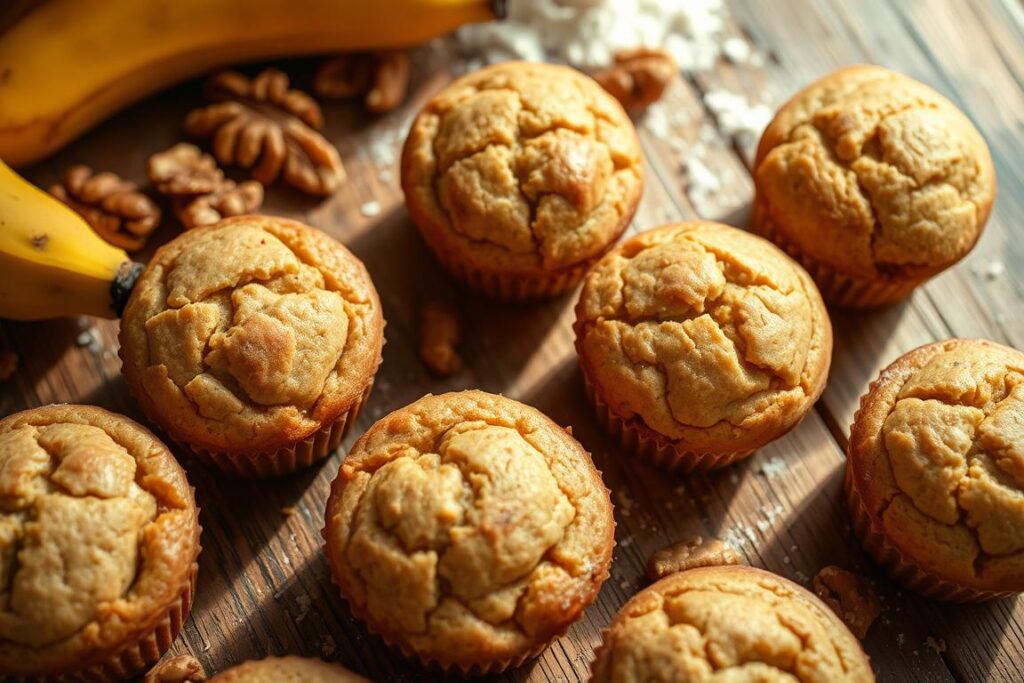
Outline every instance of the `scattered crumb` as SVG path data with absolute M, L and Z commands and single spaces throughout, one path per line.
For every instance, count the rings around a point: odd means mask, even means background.
M 296 603 L 299 609 L 299 612 L 295 619 L 295 624 L 302 622 L 307 616 L 312 602 L 310 596 L 304 593 L 298 595 L 295 600 Z
M 619 507 L 622 513 L 623 517 L 630 517 L 632 509 L 634 505 L 634 501 L 626 491 L 623 490 L 616 492 L 616 497 L 619 503 Z
M 664 103 L 656 103 L 648 107 L 642 119 L 642 125 L 655 137 L 662 140 L 672 137 L 670 120 Z
M 1005 266 L 1003 262 L 999 261 L 993 261 L 986 267 L 985 274 L 986 278 L 990 280 L 994 280 L 1005 274 Z
M 704 539 L 700 536 L 695 536 L 681 542 L 659 550 L 650 557 L 647 568 L 647 576 L 653 581 L 675 573 L 701 567 L 742 564 L 742 559 L 736 551 L 718 539 Z
M 773 478 L 786 471 L 787 467 L 785 461 L 778 456 L 774 456 L 760 464 L 759 472 L 764 476 L 770 479 Z
M 707 216 L 712 213 L 712 199 L 721 187 L 721 183 L 719 179 L 705 164 L 697 154 L 693 154 L 684 161 L 684 168 L 686 179 L 686 188 L 687 194 L 699 216 Z
M 453 375 L 462 368 L 462 359 L 457 350 L 461 335 L 458 312 L 454 304 L 446 300 L 432 300 L 422 307 L 420 318 L 420 357 L 431 372 L 441 376 Z
M 724 41 L 722 45 L 722 53 L 729 61 L 735 64 L 741 64 L 747 61 L 751 55 L 751 49 L 749 43 L 744 39 L 737 37 L 733 37 Z
M 874 590 L 866 580 L 858 575 L 833 565 L 829 565 L 821 569 L 813 581 L 814 592 L 830 607 L 859 639 L 863 639 L 880 612 L 880 604 Z
M 783 563 L 789 565 L 791 562 L 791 558 L 787 555 L 786 554 L 783 558 Z
M 369 201 L 362 204 L 360 210 L 363 216 L 368 217 L 373 217 L 379 214 L 381 210 L 381 203 L 373 199 L 373 201 Z
M 947 651 L 947 646 L 945 640 L 941 638 L 937 639 L 929 635 L 926 639 L 925 645 L 939 655 Z
M 76 345 L 80 347 L 86 347 L 90 345 L 93 341 L 93 337 L 90 331 L 87 330 L 80 332 L 76 338 Z
M 388 169 L 384 169 L 379 171 L 378 178 L 381 182 L 386 184 L 391 182 L 393 176 L 392 172 Z
M 11 379 L 17 370 L 19 363 L 19 359 L 18 355 L 12 352 L 0 352 L 0 383 Z
M 298 509 L 294 506 L 288 505 L 290 506 L 285 506 L 280 509 L 282 515 L 286 516 L 290 516 L 294 515 L 298 513 Z
M 140 683 L 196 683 L 208 680 L 201 664 L 191 655 L 178 655 L 160 662 L 145 675 Z
M 752 142 L 757 140 L 772 118 L 772 110 L 764 104 L 751 104 L 743 94 L 722 90 L 714 90 L 706 93 L 703 98 L 704 104 L 713 112 L 719 128 L 725 136 L 736 138 L 743 142 Z
M 901 632 L 896 635 L 898 636 L 896 640 L 898 648 L 899 646 L 901 649 L 905 642 L 905 634 Z

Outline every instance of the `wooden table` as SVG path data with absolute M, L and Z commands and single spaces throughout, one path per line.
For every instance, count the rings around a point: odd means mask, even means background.
M 618 455 L 586 406 L 571 341 L 572 295 L 537 305 L 500 307 L 456 290 L 431 259 L 404 210 L 395 172 L 382 178 L 379 170 L 416 108 L 449 78 L 443 64 L 421 67 L 406 108 L 379 119 L 350 104 L 325 105 L 329 136 L 339 147 L 351 178 L 335 196 L 321 203 L 276 186 L 269 192 L 265 211 L 297 217 L 336 236 L 365 261 L 380 291 L 388 323 L 384 362 L 368 409 L 341 451 L 376 418 L 427 393 L 476 387 L 524 400 L 574 428 L 612 488 L 618 526 L 612 575 L 583 619 L 538 659 L 502 676 L 501 680 L 584 681 L 600 631 L 623 602 L 645 584 L 642 567 L 653 550 L 693 534 L 724 537 L 739 547 L 749 562 L 805 584 L 826 563 L 861 571 L 875 581 L 886 607 L 864 643 L 881 681 L 1020 681 L 1024 671 L 1024 605 L 1018 599 L 966 606 L 931 602 L 902 591 L 880 575 L 853 538 L 840 494 L 848 429 L 858 398 L 882 366 L 918 344 L 955 336 L 984 337 L 1024 349 L 1024 154 L 1024 11 L 1016 0 L 821 0 L 813 3 L 733 0 L 734 35 L 744 34 L 768 57 L 763 67 L 728 65 L 672 86 L 666 104 L 676 137 L 689 145 L 705 122 L 706 161 L 725 185 L 703 216 L 748 226 L 752 184 L 747 170 L 753 141 L 725 139 L 702 103 L 702 93 L 724 87 L 776 106 L 799 86 L 840 65 L 869 61 L 893 67 L 938 88 L 967 112 L 989 140 L 999 174 L 1000 192 L 993 218 L 973 255 L 898 305 L 864 314 L 833 312 L 836 342 L 831 377 L 824 398 L 798 429 L 739 465 L 705 476 L 671 478 Z M 380 681 L 433 680 L 366 632 L 330 584 L 320 536 L 326 493 L 341 460 L 341 452 L 314 469 L 275 482 L 228 479 L 189 461 L 188 472 L 202 507 L 203 549 L 196 604 L 174 651 L 194 653 L 211 673 L 248 658 L 292 652 L 337 660 Z M 63 320 L 45 323 L 1 325 L 0 346 L 21 356 L 20 372 L 0 388 L 0 414 L 62 400 L 93 403 L 142 419 L 119 374 L 115 321 Z M 196 81 L 151 99 L 111 119 L 66 150 L 26 172 L 33 181 L 48 186 L 69 163 L 82 162 L 142 181 L 147 156 L 179 140 L 183 115 L 204 100 Z M 417 360 L 417 309 L 424 299 L 456 295 L 464 317 L 466 370 L 444 381 L 433 379 Z M 698 215 L 686 192 L 681 156 L 640 122 L 647 163 L 647 187 L 632 231 Z M 307 85 L 312 61 L 283 64 L 300 86 Z M 360 208 L 368 201 L 380 202 L 380 214 L 367 218 Z M 153 243 L 170 239 L 176 229 L 168 219 Z M 93 330 L 95 343 L 79 344 L 82 331 Z

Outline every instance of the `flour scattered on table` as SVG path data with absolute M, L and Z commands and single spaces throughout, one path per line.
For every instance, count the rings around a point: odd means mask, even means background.
M 751 143 L 760 138 L 761 134 L 772 118 L 772 110 L 764 104 L 749 102 L 745 95 L 724 90 L 713 90 L 704 94 L 703 99 L 705 105 L 714 115 L 719 128 L 724 135 L 734 138 L 743 143 Z
M 1005 273 L 1005 266 L 1003 262 L 999 261 L 994 261 L 989 264 L 985 271 L 985 275 L 987 279 L 992 280 L 997 279 Z
M 725 57 L 731 62 L 735 64 L 741 64 L 747 62 L 750 57 L 752 52 L 749 43 L 741 38 L 733 37 L 724 41 L 722 45 L 722 51 Z
M 771 479 L 786 471 L 787 467 L 785 461 L 778 456 L 774 456 L 760 464 L 759 472 L 764 476 Z
M 360 210 L 363 216 L 368 217 L 374 217 L 380 214 L 381 208 L 380 202 L 373 200 L 375 201 L 369 201 L 362 204 Z
M 711 215 L 714 195 L 721 189 L 721 183 L 719 179 L 705 164 L 700 155 L 695 153 L 684 161 L 683 165 L 686 178 L 686 192 L 698 215 L 706 216 Z

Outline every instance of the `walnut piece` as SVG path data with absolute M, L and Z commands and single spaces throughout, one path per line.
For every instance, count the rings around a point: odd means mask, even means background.
M 213 154 L 222 165 L 234 164 L 249 169 L 252 177 L 264 184 L 270 184 L 279 178 L 311 195 L 328 195 L 337 189 L 345 178 L 345 171 L 336 148 L 317 131 L 323 126 L 322 112 L 316 102 L 305 93 L 289 88 L 288 77 L 278 69 L 267 69 L 251 80 L 235 72 L 223 72 L 212 78 L 209 84 L 209 95 L 216 103 L 189 113 L 185 123 L 186 131 L 193 136 L 212 139 Z
M 423 361 L 431 372 L 443 376 L 452 375 L 462 368 L 462 359 L 456 349 L 460 339 L 458 312 L 450 301 L 434 300 L 426 304 L 421 311 L 420 332 L 420 354 Z
M 14 352 L 0 352 L 0 382 L 6 381 L 13 377 L 18 368 L 19 358 Z
M 661 98 L 668 85 L 678 73 L 678 68 L 670 54 L 666 51 L 641 47 L 617 52 L 614 56 L 614 64 L 593 74 L 594 79 L 627 109 L 637 111 L 645 109 Z
M 149 234 L 160 224 L 160 210 L 151 199 L 139 191 L 134 183 L 124 180 L 117 175 L 109 172 L 95 173 L 86 165 L 76 165 L 67 169 L 61 183 L 50 187 L 49 192 L 62 201 L 83 217 L 104 240 L 128 251 L 136 251 L 143 247 Z
M 237 184 L 225 177 L 213 158 L 189 143 L 181 143 L 150 157 L 148 168 L 149 178 L 159 192 L 171 197 L 175 213 L 186 229 L 217 223 L 223 218 L 253 212 L 261 206 L 263 199 L 263 186 L 259 181 L 251 180 Z
M 701 567 L 742 564 L 742 559 L 735 551 L 719 539 L 704 539 L 700 536 L 694 536 L 679 543 L 667 547 L 654 553 L 649 560 L 647 569 L 648 577 L 653 581 L 675 573 Z
M 839 617 L 858 639 L 863 639 L 880 611 L 880 604 L 874 590 L 866 580 L 856 574 L 833 565 L 829 565 L 821 569 L 813 580 L 814 591 Z
M 141 683 L 197 683 L 208 680 L 201 664 L 192 655 L 178 655 L 159 663 L 145 675 Z
M 363 96 L 366 108 L 375 113 L 384 113 L 392 110 L 404 101 L 408 90 L 411 64 L 407 53 L 400 51 L 386 51 L 373 54 L 363 53 L 343 54 L 325 61 L 318 70 L 314 79 L 314 91 L 320 96 L 332 99 L 347 99 Z

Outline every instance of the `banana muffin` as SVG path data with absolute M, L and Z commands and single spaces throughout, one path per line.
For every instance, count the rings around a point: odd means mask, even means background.
M 367 679 L 351 672 L 339 665 L 325 662 L 321 660 L 294 656 L 287 656 L 246 662 L 225 671 L 213 677 L 209 683 L 368 683 Z
M 885 369 L 862 399 L 849 439 L 846 491 L 856 533 L 875 559 L 908 588 L 933 598 L 969 601 L 1003 597 L 1024 591 L 1024 353 L 989 341 L 956 339 L 923 346 L 904 355 Z
M 476 390 L 425 397 L 380 419 L 353 447 L 333 484 L 326 510 L 324 536 L 333 578 L 355 614 L 384 639 L 420 661 L 467 674 L 496 673 L 536 655 L 580 617 L 608 575 L 614 538 L 614 522 L 609 494 L 585 449 L 567 432 L 534 408 L 506 398 Z
M 963 258 L 974 247 L 988 218 L 996 192 L 996 177 L 987 144 L 971 122 L 949 101 L 925 85 L 890 70 L 873 66 L 856 66 L 835 71 L 807 87 L 782 106 L 761 139 L 755 162 L 755 220 L 760 232 L 798 258 L 816 280 L 826 300 L 842 306 L 865 307 L 889 303 L 907 296 L 912 289 Z
M 671 575 L 644 589 L 624 605 L 606 631 L 593 666 L 591 683 L 641 683 L 650 682 L 701 683 L 713 681 L 771 681 L 799 683 L 870 683 L 875 680 L 868 659 L 856 638 L 826 605 L 807 590 L 784 578 L 756 568 L 728 566 L 695 569 Z
M 487 67 L 457 80 L 428 102 L 416 119 L 402 150 L 402 184 L 409 211 L 429 247 L 446 270 L 470 287 L 492 297 L 509 301 L 552 296 L 574 287 L 592 263 L 612 246 L 631 221 L 642 192 L 641 152 L 635 129 L 620 104 L 589 77 L 568 67 L 534 63 L 512 62 Z
M 147 415 L 174 439 L 187 445 L 206 462 L 227 472 L 247 476 L 277 476 L 309 465 L 332 451 L 353 423 L 370 390 L 381 358 L 384 322 L 377 294 L 364 265 L 340 244 L 319 231 L 289 220 L 264 216 L 242 216 L 186 232 L 157 251 L 137 283 L 123 315 L 120 339 L 124 374 L 130 390 Z
M 189 612 L 195 581 L 200 534 L 194 496 L 185 474 L 168 449 L 153 434 L 130 419 L 92 406 L 53 405 L 14 414 L 0 421 L 0 583 L 3 599 L 0 609 L 0 672 L 16 678 L 104 681 L 125 680 L 149 668 L 171 646 Z
M 694 221 L 664 226 L 638 234 L 608 254 L 589 272 L 576 309 L 576 345 L 588 395 L 601 421 L 626 450 L 659 467 L 689 471 L 723 466 L 746 456 L 796 426 L 820 395 L 828 374 L 832 343 L 830 322 L 819 293 L 809 275 L 787 255 L 760 237 L 717 223 Z

